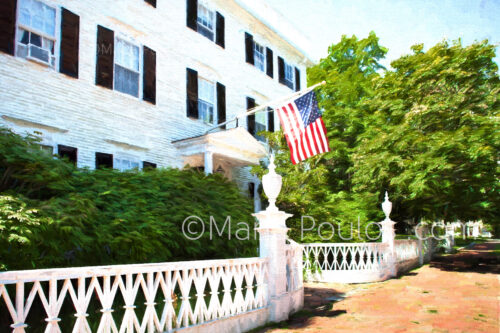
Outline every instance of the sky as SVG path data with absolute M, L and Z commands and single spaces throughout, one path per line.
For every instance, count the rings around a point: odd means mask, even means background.
M 366 37 L 372 29 L 380 39 L 379 44 L 389 49 L 386 59 L 382 61 L 382 65 L 389 66 L 391 61 L 411 52 L 410 46 L 424 42 L 424 51 L 444 39 L 453 40 L 461 37 L 463 45 L 468 45 L 477 40 L 488 39 L 492 44 L 500 45 L 500 0 L 265 0 L 267 4 L 284 16 L 305 38 L 296 38 L 297 42 L 315 62 L 327 55 L 328 45 L 339 42 L 343 34 L 350 36 L 354 34 L 360 39 Z M 283 32 L 293 40 L 295 34 L 289 29 Z M 497 54 L 495 61 L 499 63 L 500 58 Z M 498 46 L 496 54 L 500 53 Z

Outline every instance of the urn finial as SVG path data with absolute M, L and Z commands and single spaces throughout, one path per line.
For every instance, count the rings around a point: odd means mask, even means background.
M 279 211 L 275 204 L 278 196 L 281 190 L 282 184 L 282 177 L 275 172 L 276 166 L 274 162 L 274 155 L 271 155 L 270 162 L 268 166 L 269 172 L 263 176 L 262 181 L 264 191 L 267 196 L 269 200 L 269 205 L 267 210 L 274 211 Z
M 382 204 L 382 208 L 384 213 L 386 217 L 386 219 L 389 219 L 389 216 L 392 210 L 392 202 L 389 201 L 389 198 L 387 190 L 385 193 L 385 199 L 383 203 Z

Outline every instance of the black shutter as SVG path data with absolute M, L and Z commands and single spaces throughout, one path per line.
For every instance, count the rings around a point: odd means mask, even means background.
M 198 118 L 198 78 L 197 71 L 187 68 L 187 117 Z
M 143 99 L 156 105 L 156 52 L 148 47 L 144 46 L 143 49 Z
M 285 66 L 284 59 L 278 56 L 278 66 L 279 82 L 283 84 L 286 84 L 285 79 Z
M 198 4 L 197 0 L 187 0 L 187 26 L 195 31 L 197 31 L 197 10 Z
M 67 146 L 63 145 L 58 145 L 58 155 L 62 158 L 66 158 L 76 166 L 77 164 L 77 148 Z
M 145 2 L 146 2 L 155 8 L 156 8 L 156 0 L 145 0 Z
M 226 121 L 226 90 L 225 86 L 218 82 L 217 83 L 217 111 L 218 123 L 220 124 Z M 225 129 L 227 125 L 224 125 L 219 128 Z
M 251 64 L 254 65 L 254 47 L 253 36 L 248 33 L 245 32 L 245 44 L 246 58 L 246 62 Z
M 113 167 L 113 155 L 111 154 L 96 152 L 95 155 L 95 165 L 96 169 L 100 169 L 105 168 L 112 169 Z
M 14 56 L 15 44 L 16 17 L 17 0 L 1 0 L 0 3 L 0 51 L 7 53 Z
M 270 48 L 266 48 L 266 71 L 267 75 L 273 78 L 274 74 L 273 59 L 273 52 Z
M 255 114 L 253 114 L 248 116 L 247 117 L 247 129 L 250 134 L 254 136 L 255 136 Z M 247 97 L 247 110 L 253 109 L 255 106 L 255 101 L 253 98 Z
M 300 83 L 300 71 L 296 66 L 295 69 L 295 91 L 300 91 L 301 88 Z
M 96 84 L 107 88 L 112 89 L 113 87 L 114 55 L 114 33 L 112 30 L 105 28 L 101 26 L 98 26 L 97 37 L 97 51 L 96 74 Z
M 59 71 L 71 77 L 78 78 L 79 70 L 79 30 L 80 20 L 79 16 L 71 12 L 64 8 L 62 8 L 61 31 L 60 56 L 60 65 Z
M 255 183 L 251 182 L 249 183 L 248 184 L 248 189 L 250 198 L 254 199 L 255 195 Z
M 270 132 L 274 132 L 274 109 L 270 108 L 268 108 L 268 131 Z
M 144 161 L 143 162 L 143 170 L 148 170 L 155 169 L 157 168 L 157 164 L 155 163 Z
M 224 16 L 222 16 L 218 11 L 216 14 L 216 44 L 224 48 L 225 48 L 225 21 Z

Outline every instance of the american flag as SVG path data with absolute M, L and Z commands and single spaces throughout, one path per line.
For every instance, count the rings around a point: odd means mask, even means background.
M 276 109 L 291 153 L 291 160 L 294 165 L 312 156 L 322 153 L 330 151 L 325 125 L 320 115 L 315 92 L 313 90 L 295 99 L 288 101 L 283 105 Z

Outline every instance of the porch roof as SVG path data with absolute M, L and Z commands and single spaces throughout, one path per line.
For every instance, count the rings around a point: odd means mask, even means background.
M 255 139 L 247 130 L 242 127 L 237 127 L 226 130 L 188 138 L 172 141 L 173 145 L 180 151 L 180 155 L 185 158 L 210 152 L 221 158 L 231 161 L 232 165 L 236 166 L 255 165 L 259 165 L 259 160 L 267 155 L 264 145 Z

